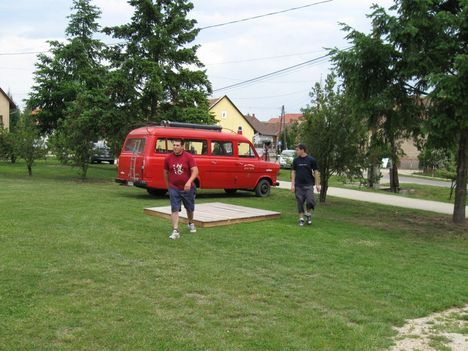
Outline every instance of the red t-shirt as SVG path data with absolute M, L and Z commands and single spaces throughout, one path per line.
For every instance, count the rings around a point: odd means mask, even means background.
M 164 169 L 169 172 L 169 187 L 183 190 L 186 183 L 189 179 L 191 175 L 191 168 L 195 167 L 196 163 L 193 157 L 190 153 L 183 151 L 179 156 L 174 153 L 169 154 L 165 159 L 164 165 Z M 192 182 L 192 188 L 194 185 Z

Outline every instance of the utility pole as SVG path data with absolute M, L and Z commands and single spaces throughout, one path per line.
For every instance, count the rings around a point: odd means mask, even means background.
M 277 157 L 278 159 L 278 154 L 281 153 L 282 149 L 281 151 L 283 145 L 279 143 L 281 143 L 281 139 L 283 122 L 284 112 L 284 105 L 282 105 L 281 116 L 280 116 L 278 137 L 277 144 Z
M 283 128 L 283 132 L 284 134 L 283 139 L 284 145 L 282 144 L 284 150 L 288 149 L 287 138 L 287 132 L 285 116 L 285 112 L 284 105 L 282 107 L 282 112 Z

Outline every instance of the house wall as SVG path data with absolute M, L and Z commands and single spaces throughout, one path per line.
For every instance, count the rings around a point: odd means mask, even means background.
M 0 94 L 0 116 L 1 116 L 0 120 L 3 121 L 3 128 L 6 128 L 8 131 L 9 129 L 9 113 L 10 111 L 9 106 L 9 102 L 7 98 L 1 93 Z
M 210 108 L 210 112 L 214 113 L 215 117 L 218 122 L 218 124 L 224 128 L 237 132 L 239 126 L 242 126 L 243 135 L 248 139 L 253 142 L 254 132 L 253 128 L 249 124 L 245 119 L 233 105 L 225 97 L 221 101 L 217 102 L 214 106 Z
M 419 155 L 419 151 L 416 146 L 412 140 L 406 139 L 408 140 L 404 140 L 401 146 L 403 151 L 404 151 L 405 155 L 400 158 L 400 163 L 399 167 L 402 169 L 406 169 L 415 170 L 419 169 L 419 161 L 418 157 Z

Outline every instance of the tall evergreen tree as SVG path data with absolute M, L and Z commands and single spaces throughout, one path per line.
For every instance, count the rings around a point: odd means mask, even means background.
M 199 32 L 195 27 L 196 21 L 186 17 L 194 5 L 186 0 L 129 0 L 135 11 L 129 24 L 104 29 L 106 33 L 124 41 L 109 51 L 109 57 L 112 67 L 110 89 L 114 103 L 124 112 L 115 117 L 125 119 L 120 123 L 123 127 L 128 121 L 128 113 L 131 113 L 134 123 L 166 119 L 204 123 L 213 123 L 213 118 L 208 112 L 208 102 L 207 97 L 211 92 L 211 85 L 196 52 L 199 46 L 190 44 Z
M 424 120 L 425 133 L 430 144 L 448 150 L 455 147 L 457 151 L 457 171 L 455 201 L 453 216 L 453 221 L 457 223 L 465 222 L 465 209 L 467 193 L 468 169 L 468 100 L 466 96 L 468 85 L 468 2 L 459 0 L 395 0 L 395 5 L 390 8 L 391 14 L 376 5 L 371 16 L 373 22 L 374 34 L 389 44 L 400 55 L 399 68 L 407 76 L 407 89 L 415 95 L 427 96 L 427 116 Z
M 374 33 L 367 35 L 345 26 L 345 30 L 349 32 L 346 38 L 354 45 L 349 50 L 333 51 L 333 59 L 342 78 L 348 94 L 352 100 L 351 108 L 354 114 L 363 118 L 370 131 L 370 137 L 368 154 L 370 162 L 368 175 L 370 176 L 368 180 L 370 187 L 376 178 L 375 166 L 380 166 L 380 159 L 385 154 L 391 158 L 390 181 L 391 190 L 395 192 L 399 191 L 398 168 L 399 157 L 402 153 L 400 146 L 402 139 L 408 138 L 418 130 L 419 122 L 418 105 L 416 100 L 410 94 L 407 87 L 407 77 L 401 66 L 401 55 L 389 44 L 384 42 L 379 36 Z
M 74 164 L 80 167 L 82 178 L 86 177 L 87 167 L 93 143 L 102 135 L 102 120 L 109 111 L 109 101 L 106 89 L 107 70 L 103 65 L 103 52 L 104 44 L 92 36 L 100 29 L 97 21 L 100 15 L 100 9 L 90 4 L 90 0 L 74 0 L 68 26 L 65 31 L 67 38 L 67 43 L 51 42 L 51 56 L 44 55 L 40 56 L 35 78 L 36 82 L 28 102 L 29 107 L 40 109 L 37 117 L 43 130 L 50 131 L 54 130 L 57 138 L 63 142 L 57 144 L 65 148 L 66 153 L 74 155 Z

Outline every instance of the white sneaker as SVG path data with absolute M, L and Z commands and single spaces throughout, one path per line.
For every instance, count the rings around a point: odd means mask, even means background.
M 298 222 L 299 226 L 303 227 L 304 225 L 304 219 L 302 218 L 300 218 Z
M 190 223 L 188 224 L 188 228 L 190 232 L 191 233 L 196 233 L 196 231 L 197 231 L 194 223 Z
M 175 240 L 180 238 L 180 235 L 178 230 L 176 229 L 175 228 L 172 232 L 172 233 L 169 237 L 170 239 Z
M 312 223 L 312 218 L 311 214 L 307 214 L 305 215 L 306 221 L 306 223 L 309 225 L 313 224 Z

